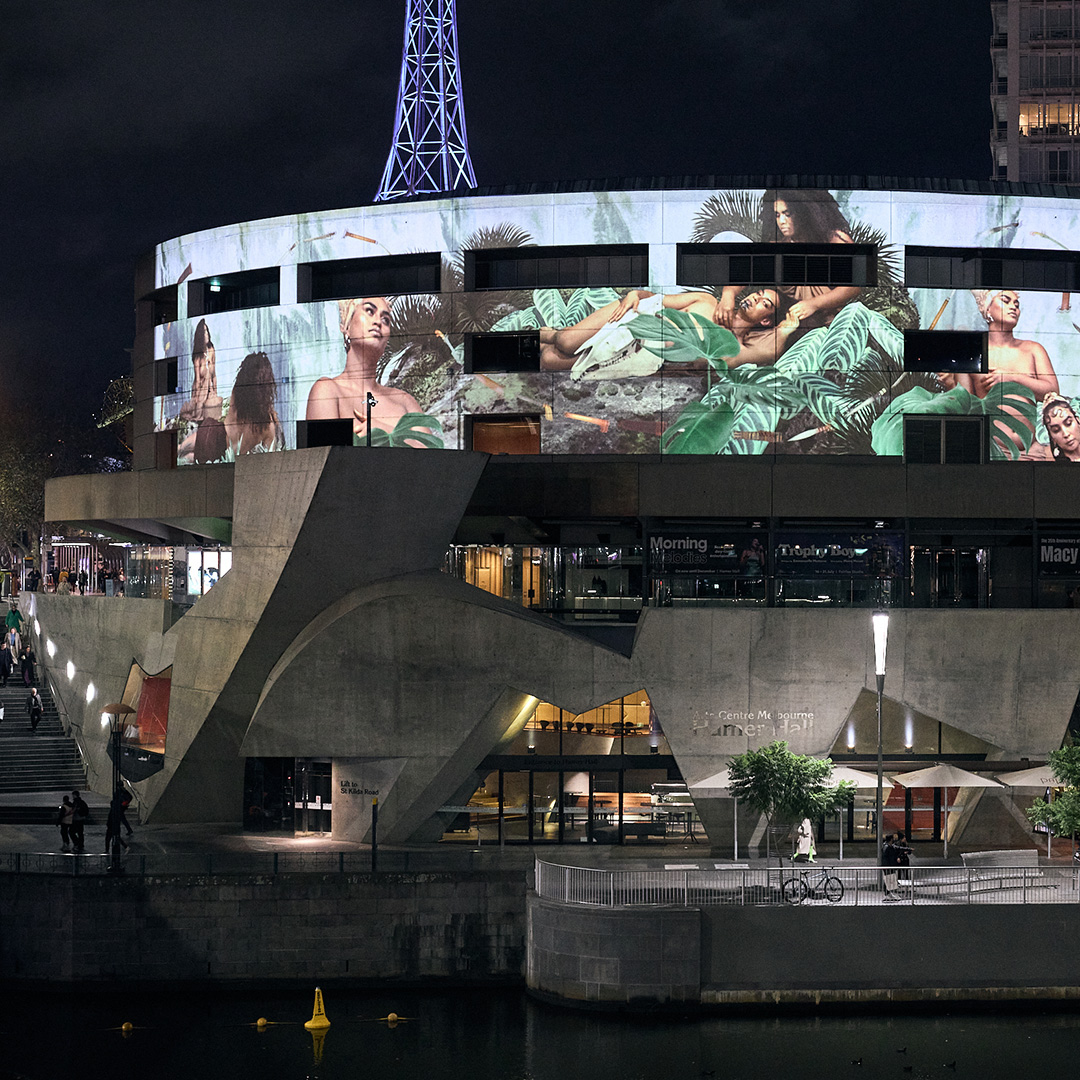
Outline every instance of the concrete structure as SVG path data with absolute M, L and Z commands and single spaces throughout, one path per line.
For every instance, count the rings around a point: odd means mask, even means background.
M 498 813 L 498 837 L 572 840 L 637 824 L 666 812 L 662 784 L 704 780 L 736 753 L 783 737 L 796 751 L 858 760 L 872 749 L 874 678 L 869 608 L 892 608 L 885 710 L 886 752 L 893 770 L 953 756 L 987 772 L 1044 758 L 1068 731 L 1080 687 L 1078 477 L 1042 412 L 1053 385 L 1066 403 L 1080 394 L 1080 351 L 1060 287 L 1061 245 L 1080 246 L 1080 203 L 1032 188 L 907 189 L 844 184 L 814 189 L 665 188 L 491 195 L 300 215 L 210 231 L 161 244 L 137 269 L 135 472 L 49 482 L 45 514 L 56 530 L 80 526 L 127 544 L 127 597 L 28 596 L 38 654 L 101 791 L 110 772 L 102 706 L 121 700 L 139 709 L 123 734 L 124 772 L 151 822 L 228 821 L 363 841 L 378 797 L 380 837 L 393 844 L 436 840 L 464 814 Z M 1014 800 L 949 799 L 951 839 L 997 830 L 993 843 L 1031 841 Z M 700 799 L 695 809 L 714 843 L 730 840 L 730 802 Z M 889 808 L 928 837 L 942 829 L 939 809 L 902 804 Z M 763 844 L 758 822 L 742 821 L 742 843 Z M 929 372 L 922 347 L 954 349 Z

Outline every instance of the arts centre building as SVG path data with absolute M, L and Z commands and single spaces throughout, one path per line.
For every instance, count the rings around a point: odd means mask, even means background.
M 820 178 L 773 187 L 649 182 L 480 193 L 251 221 L 164 241 L 136 267 L 136 448 L 132 473 L 55 479 L 46 488 L 50 567 L 86 557 L 64 543 L 88 537 L 127 573 L 124 598 L 36 593 L 26 599 L 48 683 L 103 793 L 113 751 L 104 704 L 128 705 L 117 754 L 144 817 L 153 822 L 242 822 L 247 828 L 365 840 L 377 796 L 380 842 L 732 842 L 733 805 L 716 776 L 732 755 L 784 738 L 795 750 L 874 770 L 878 748 L 872 610 L 891 613 L 882 719 L 888 774 L 946 761 L 988 776 L 1038 763 L 1070 736 L 1080 682 L 1080 472 L 1060 467 L 1080 462 L 1080 202 L 1056 188 L 1016 184 L 887 183 Z M 887 789 L 885 829 L 960 843 L 1030 840 L 1020 789 L 911 789 Z M 825 838 L 873 839 L 876 824 L 865 790 L 846 813 L 818 824 Z M 738 816 L 742 847 L 763 845 L 762 823 Z

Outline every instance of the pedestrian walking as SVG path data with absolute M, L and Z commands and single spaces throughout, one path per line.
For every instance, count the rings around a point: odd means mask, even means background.
M 89 818 L 89 807 L 81 797 L 78 790 L 73 790 L 70 795 L 73 808 L 73 818 L 70 833 L 75 851 L 82 851 L 85 843 L 84 831 L 86 822 Z
M 72 828 L 74 817 L 74 807 L 69 796 L 64 795 L 59 811 L 57 824 L 60 830 L 62 841 L 62 846 L 66 848 L 70 845 L 72 837 Z
M 27 706 L 30 722 L 31 732 L 36 732 L 37 727 L 43 715 L 43 703 L 36 687 L 33 687 L 30 694 L 27 699 Z

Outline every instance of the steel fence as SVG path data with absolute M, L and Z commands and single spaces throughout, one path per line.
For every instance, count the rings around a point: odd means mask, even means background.
M 729 867 L 653 870 L 634 869 L 620 870 L 563 865 L 535 860 L 535 890 L 541 898 L 571 904 L 611 907 L 658 906 L 723 906 L 808 904 L 829 907 L 887 904 L 992 904 L 1077 903 L 1080 899 L 1080 869 L 1070 865 L 967 867 L 940 866 L 904 867 L 896 875 L 877 867 L 826 866 L 820 863 L 806 867 Z

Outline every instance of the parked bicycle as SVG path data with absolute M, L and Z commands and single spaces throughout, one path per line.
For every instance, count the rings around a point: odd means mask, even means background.
M 844 884 L 833 872 L 833 868 L 816 867 L 812 869 L 802 868 L 798 875 L 787 878 L 783 884 L 782 893 L 785 901 L 792 904 L 799 904 L 806 900 L 815 900 L 824 899 L 832 904 L 842 900 L 844 893 Z

